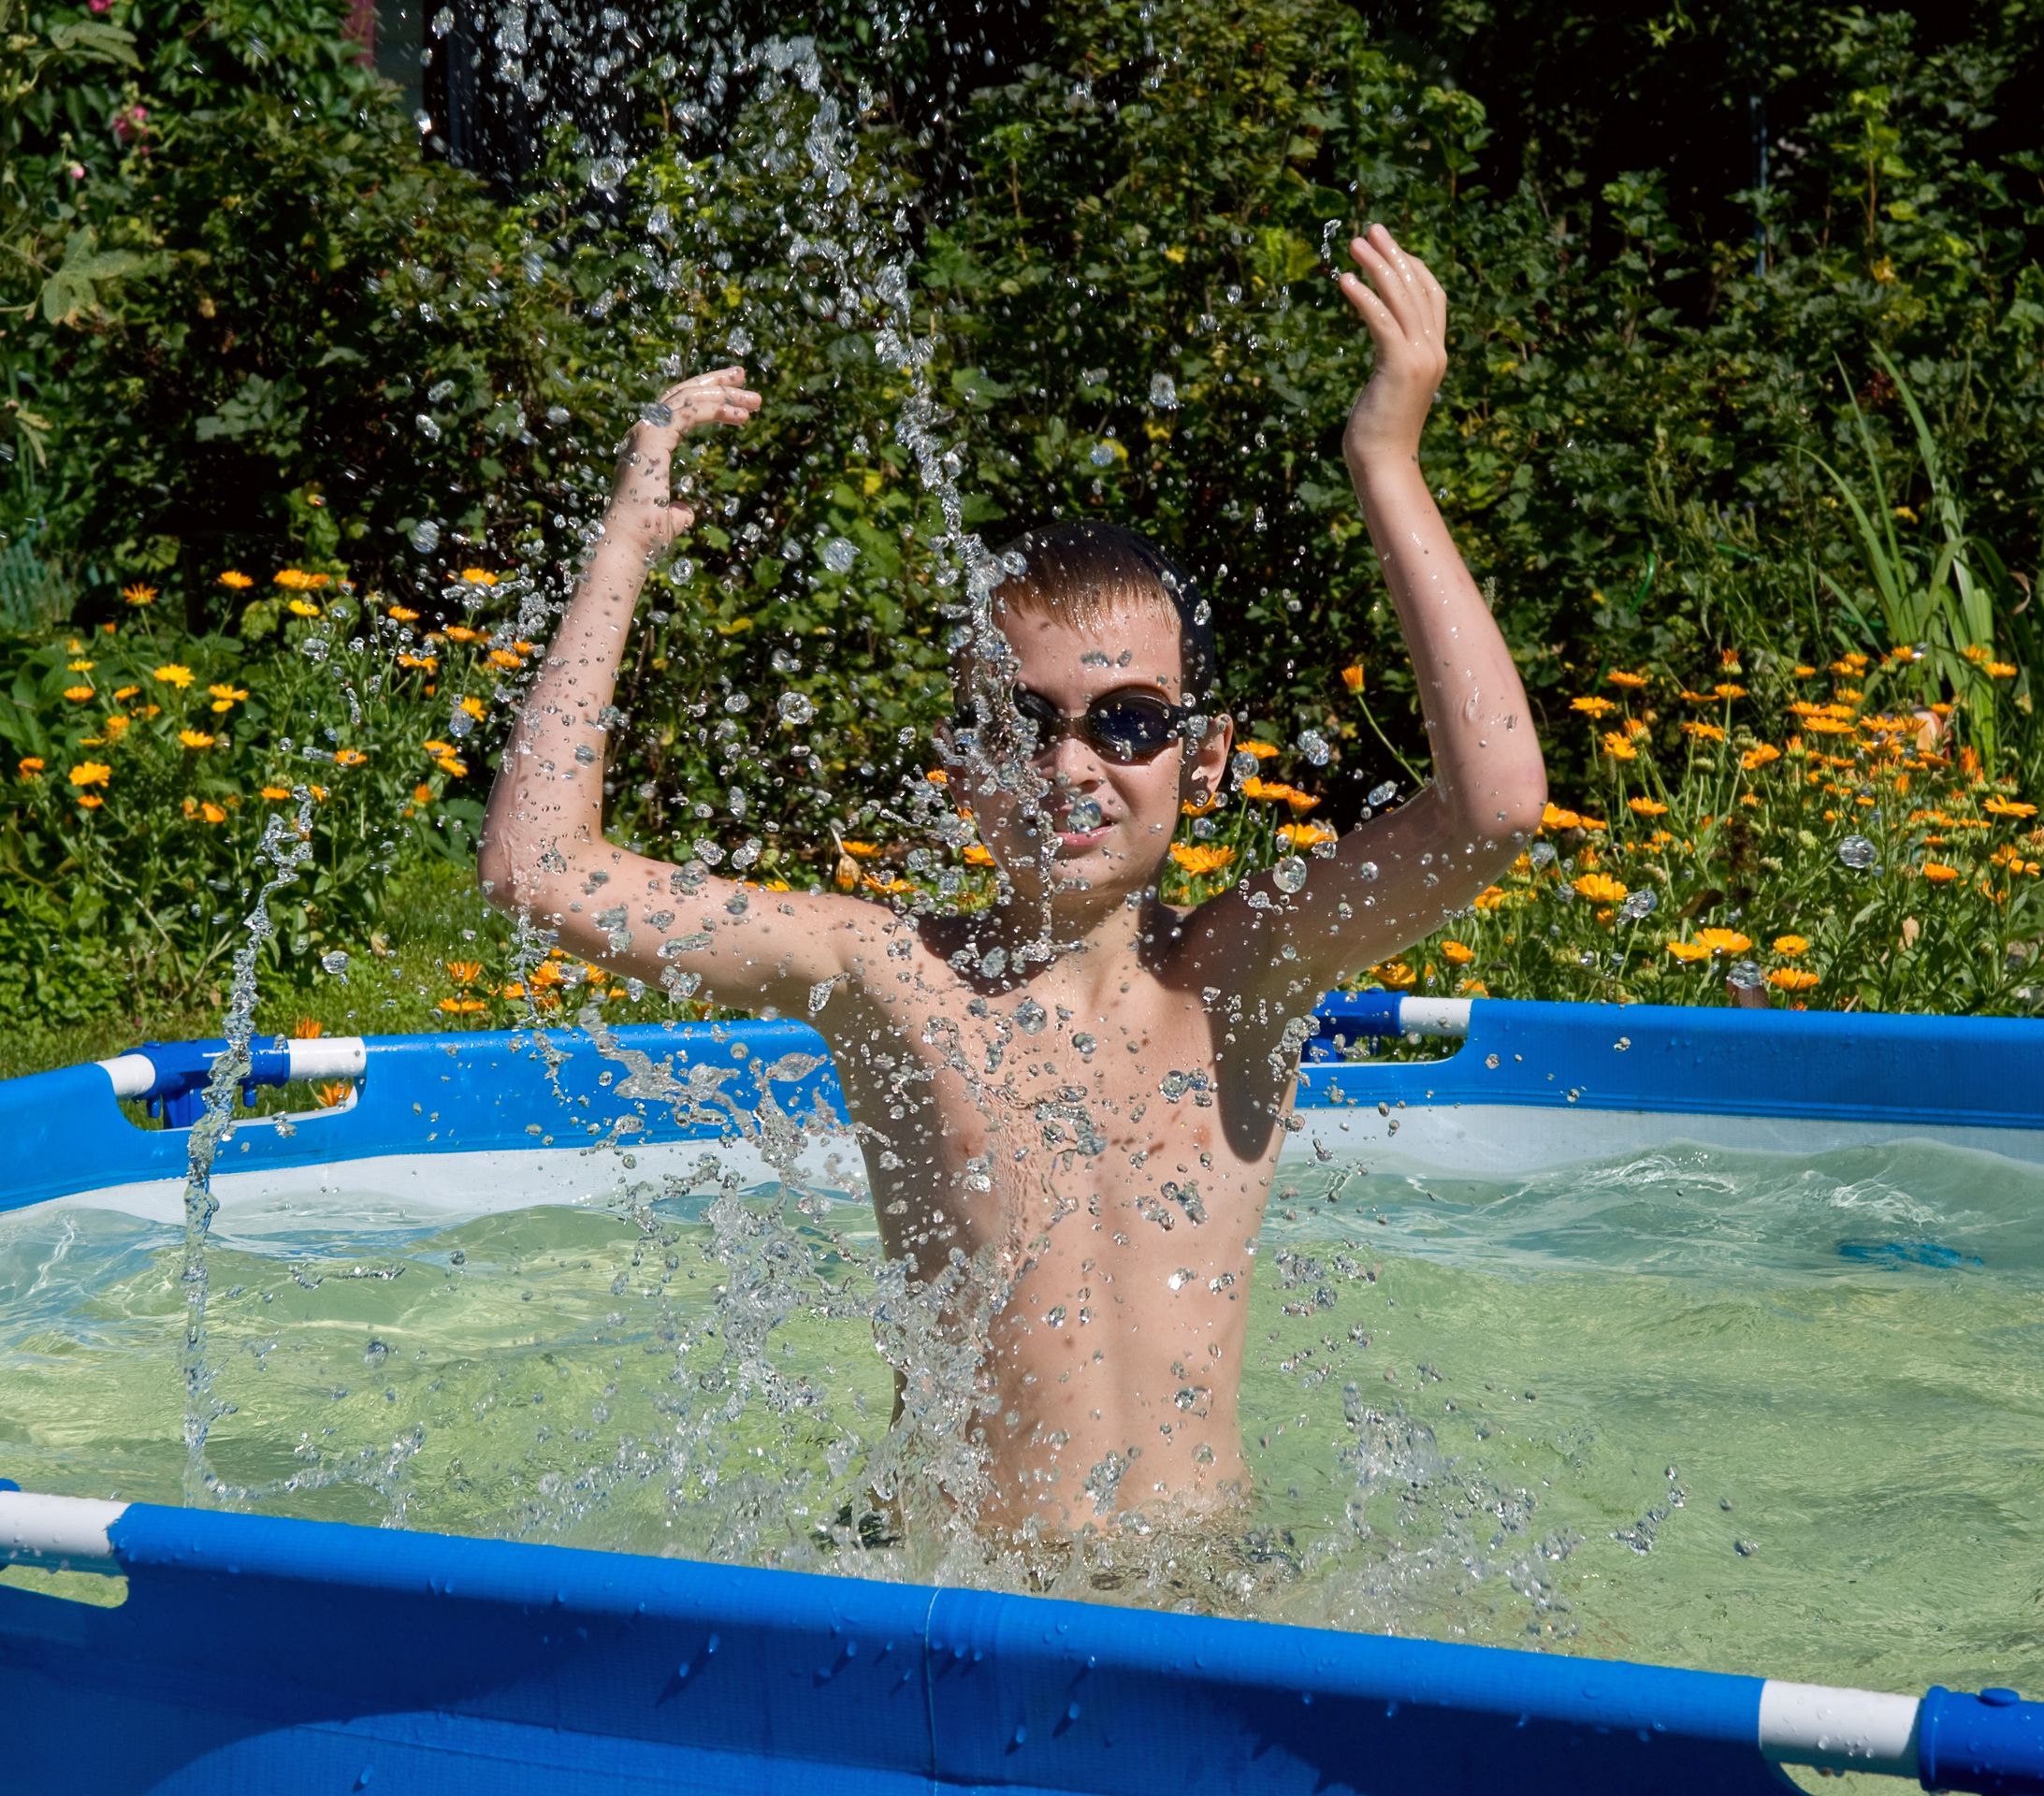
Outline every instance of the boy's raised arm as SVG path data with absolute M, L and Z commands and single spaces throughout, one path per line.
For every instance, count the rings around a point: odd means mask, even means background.
M 602 779 L 610 708 L 633 613 L 650 559 L 693 525 L 694 514 L 672 491 L 672 463 L 685 434 L 711 425 L 744 425 L 759 408 L 761 396 L 744 386 L 744 369 L 728 368 L 694 376 L 667 392 L 627 440 L 602 536 L 551 644 L 500 760 L 479 852 L 478 876 L 491 903 L 554 932 L 562 949 L 657 982 L 673 974 L 696 976 L 703 995 L 738 1007 L 769 1007 L 800 1015 L 810 988 L 844 973 L 874 921 L 890 913 L 835 895 L 768 893 L 714 875 L 690 883 L 678 867 L 614 847 L 602 835 Z
M 1349 246 L 1360 272 L 1343 272 L 1338 284 L 1375 340 L 1376 365 L 1347 422 L 1342 451 L 1411 654 L 1433 760 L 1431 782 L 1394 811 L 1348 833 L 1331 860 L 1312 862 L 1305 888 L 1286 900 L 1266 875 L 1239 888 L 1240 911 L 1215 922 L 1264 942 L 1260 951 L 1244 944 L 1247 982 L 1272 996 L 1304 997 L 1419 940 L 1469 903 L 1512 861 L 1539 826 L 1546 793 L 1544 765 L 1523 688 L 1506 645 L 1450 536 L 1419 467 L 1419 441 L 1445 365 L 1446 297 L 1430 270 L 1378 224 Z M 1268 954 L 1270 931 L 1279 931 L 1296 960 Z M 1268 907 L 1250 904 L 1260 890 Z

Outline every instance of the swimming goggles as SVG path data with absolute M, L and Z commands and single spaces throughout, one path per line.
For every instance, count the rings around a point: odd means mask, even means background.
M 1066 735 L 1076 735 L 1103 755 L 1123 763 L 1149 760 L 1183 734 L 1187 721 L 1196 714 L 1193 706 L 1173 704 L 1158 694 L 1138 690 L 1112 691 L 1094 698 L 1080 714 L 1065 714 L 1049 698 L 1019 685 L 1012 689 L 1013 711 L 1022 727 L 1022 739 L 1011 746 L 1028 758 L 1045 753 Z M 957 729 L 985 732 L 979 718 L 979 706 L 968 699 L 955 719 Z M 985 745 L 997 755 L 1001 746 L 990 741 Z

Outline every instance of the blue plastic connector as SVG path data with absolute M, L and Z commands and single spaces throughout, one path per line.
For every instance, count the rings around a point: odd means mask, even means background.
M 1305 1042 L 1301 1058 L 1307 1063 L 1334 1061 L 1342 1058 L 1341 1046 L 1368 1039 L 1392 1038 L 1401 1034 L 1399 1019 L 1400 994 L 1389 992 L 1329 994 L 1315 1009 L 1320 1032 Z
M 167 1127 L 183 1128 L 196 1124 L 205 1110 L 205 1091 L 210 1079 L 213 1062 L 227 1050 L 225 1039 L 168 1043 L 149 1041 L 131 1050 L 148 1057 L 155 1070 L 155 1079 L 143 1097 L 150 1114 L 160 1117 Z M 242 1082 L 242 1102 L 251 1104 L 256 1085 L 287 1083 L 291 1073 L 288 1050 L 281 1045 L 264 1046 L 251 1043 L 251 1070 Z
M 1981 1796 L 2044 1796 L 2044 1702 L 2025 1702 L 2011 1688 L 1986 1688 L 1975 1695 L 1934 1686 L 1922 1700 L 1918 1713 L 1918 1770 L 1924 1789 L 1978 1792 Z

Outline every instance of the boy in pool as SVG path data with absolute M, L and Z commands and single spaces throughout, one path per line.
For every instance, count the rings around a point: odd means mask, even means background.
M 829 1040 L 867 1160 L 883 1244 L 950 1331 L 979 1354 L 977 1520 L 1001 1531 L 1072 1530 L 1117 1515 L 1178 1520 L 1240 1501 L 1248 1484 L 1237 1417 L 1254 1241 L 1288 1126 L 1304 1019 L 1326 987 L 1428 934 L 1501 872 L 1537 828 L 1545 794 L 1543 760 L 1513 661 L 1441 518 L 1417 464 L 1422 429 L 1444 365 L 1445 297 L 1430 271 L 1377 225 L 1354 242 L 1339 286 L 1375 340 L 1375 368 L 1345 427 L 1344 456 L 1413 656 L 1435 766 L 1430 785 L 1343 838 L 1294 891 L 1265 873 L 1185 913 L 1164 905 L 1156 887 L 1183 806 L 1212 799 L 1229 768 L 1231 721 L 1207 710 L 1211 637 L 1183 579 L 1137 537 L 1110 527 L 1063 527 L 1021 542 L 1027 567 L 994 588 L 995 640 L 963 651 L 947 760 L 1003 879 L 999 902 L 971 916 L 913 916 L 854 894 L 750 891 L 613 847 L 601 831 L 604 720 L 647 564 L 694 522 L 671 489 L 671 463 L 687 431 L 747 421 L 761 404 L 736 367 L 693 376 L 663 396 L 672 422 L 638 424 L 628 440 L 603 532 L 507 746 L 490 804 L 479 873 L 494 903 L 527 914 L 569 951 L 654 981 L 676 968 L 720 1004 L 814 1021 Z M 597 914 L 623 905 L 631 938 L 620 951 Z

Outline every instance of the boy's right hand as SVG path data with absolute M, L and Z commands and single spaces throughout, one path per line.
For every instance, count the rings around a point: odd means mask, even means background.
M 606 537 L 622 540 L 650 557 L 665 549 L 696 520 L 693 509 L 673 496 L 673 462 L 681 440 L 688 432 L 712 424 L 743 425 L 760 409 L 761 395 L 744 386 L 745 369 L 735 366 L 699 373 L 667 390 L 633 427 L 621 446 L 614 492 L 605 521 Z

